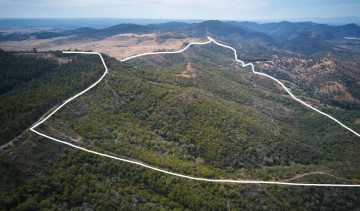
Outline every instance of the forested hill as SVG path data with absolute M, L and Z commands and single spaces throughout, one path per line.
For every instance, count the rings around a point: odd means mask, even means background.
M 215 178 L 274 180 L 309 183 L 356 183 L 359 177 L 358 156 L 359 149 L 356 138 L 321 115 L 315 114 L 284 95 L 283 90 L 277 88 L 271 80 L 256 76 L 247 69 L 233 63 L 230 50 L 210 44 L 191 48 L 183 54 L 141 58 L 124 63 L 105 57 L 106 63 L 110 70 L 108 75 L 93 89 L 65 106 L 37 129 L 53 137 L 100 152 L 146 163 L 163 169 L 188 175 Z M 296 209 L 302 205 L 306 209 L 356 209 L 359 205 L 359 189 L 343 188 L 294 187 L 283 186 L 216 184 L 179 178 L 130 164 L 112 160 L 71 148 L 39 136 L 31 132 L 25 132 L 14 144 L 0 150 L 0 210 L 59 210 L 82 209 L 117 210 L 224 210 L 229 209 L 262 210 Z M 25 54 L 6 53 L 6 58 L 41 61 L 53 65 L 49 70 L 31 74 L 35 79 L 31 80 L 14 71 L 17 76 L 6 73 L 7 77 L 17 81 L 15 86 L 9 86 L 2 96 L 2 102 L 13 117 L 20 119 L 30 111 L 34 114 L 34 121 L 29 120 L 28 127 L 52 106 L 80 91 L 98 78 L 103 69 L 99 58 L 90 55 L 76 56 L 57 54 Z M 319 170 L 329 174 L 316 174 Z M 31 64 L 23 70 L 32 69 Z M 292 87 L 294 92 L 299 91 L 296 87 Z
M 55 55 L 61 56 L 61 53 L 20 53 L 0 51 L 0 73 L 2 77 L 0 79 L 0 115 L 2 120 L 0 124 L 0 143 L 4 144 L 8 142 L 34 123 L 51 108 L 59 103 L 69 96 L 91 84 L 97 78 L 104 68 L 98 59 L 92 59 L 92 57 L 96 58 L 96 56 L 71 56 L 59 58 Z

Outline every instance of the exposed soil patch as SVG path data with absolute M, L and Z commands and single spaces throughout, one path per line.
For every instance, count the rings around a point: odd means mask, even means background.
M 356 124 L 360 124 L 360 118 L 356 120 L 355 123 Z
M 185 70 L 180 74 L 175 75 L 178 77 L 190 78 L 193 78 L 197 76 L 197 73 L 195 69 L 193 68 L 191 63 L 190 62 L 185 66 Z
M 51 59 L 56 61 L 60 64 L 64 64 L 69 62 L 73 60 L 72 59 L 67 57 L 57 57 L 50 53 L 44 52 L 30 53 L 32 52 L 22 52 L 17 54 L 18 55 L 28 55 L 35 56 L 39 58 Z

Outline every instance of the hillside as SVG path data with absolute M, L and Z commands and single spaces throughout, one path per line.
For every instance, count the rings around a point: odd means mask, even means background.
M 359 149 L 356 144 L 356 138 L 328 120 L 305 109 L 290 99 L 270 81 L 252 75 L 247 68 L 242 68 L 231 61 L 230 52 L 213 45 L 202 47 L 196 47 L 181 55 L 148 57 L 123 63 L 110 59 L 105 60 L 112 71 L 97 88 L 65 107 L 38 129 L 58 138 L 96 150 L 141 161 L 177 172 L 198 176 L 213 178 L 256 178 L 270 180 L 290 179 L 302 172 L 324 171 L 342 178 L 338 178 L 321 174 L 295 179 L 304 182 L 344 182 L 357 181 L 358 177 L 356 156 Z M 311 193 L 313 200 L 319 199 L 325 195 L 329 197 L 347 197 L 348 205 L 335 204 L 340 207 L 348 207 L 356 206 L 356 189 L 335 189 L 337 196 L 332 196 L 334 189 L 323 192 L 324 189 L 300 188 L 272 188 L 264 186 L 254 189 L 250 186 L 216 185 L 206 184 L 173 178 L 137 167 L 108 160 L 77 152 L 27 132 L 21 139 L 14 143 L 16 148 L 9 148 L 2 151 L 3 160 L 0 171 L 7 172 L 2 179 L 2 191 L 8 191 L 12 187 L 17 187 L 0 203 L 9 208 L 15 205 L 19 208 L 57 208 L 94 206 L 99 197 L 104 198 L 100 203 L 102 208 L 159 207 L 175 208 L 198 207 L 218 208 L 229 202 L 234 207 L 252 208 L 260 206 L 279 207 L 295 206 L 300 202 L 298 194 Z M 104 189 L 116 185 L 122 187 L 131 181 L 132 185 L 116 193 L 83 189 L 72 185 L 73 181 L 99 185 Z M 195 200 L 195 195 L 206 197 L 204 193 L 211 191 L 215 193 L 212 204 Z M 266 194 L 260 203 L 255 206 L 248 201 L 260 194 Z M 49 156 L 57 154 L 44 163 L 36 160 Z M 104 185 L 104 177 L 121 178 L 120 181 L 111 179 Z M 283 199 L 295 201 L 287 205 L 279 201 Z M 246 202 L 238 198 L 245 193 L 252 193 L 246 195 Z M 26 159 L 30 154 L 41 153 L 37 157 Z M 116 198 L 116 203 L 105 199 L 111 196 Z M 193 188 L 180 189 L 175 187 L 186 185 Z M 331 202 L 324 202 L 324 207 L 333 206 Z M 139 193 L 135 198 L 128 195 L 135 192 Z M 32 175 L 26 179 L 22 178 L 24 174 Z M 316 206 L 314 200 L 308 207 Z M 35 197 L 30 196 L 34 192 L 39 194 Z M 341 145 L 337 145 L 338 140 L 343 140 Z M 18 168 L 23 165 L 29 166 L 23 169 Z M 48 186 L 41 185 L 45 180 Z M 143 181 L 150 185 L 142 186 Z M 33 167 L 41 170 L 34 172 Z M 147 204 L 152 200 L 154 205 Z M 149 199 L 157 195 L 157 199 Z M 48 177 L 40 175 L 53 175 Z
M 75 60 L 71 58 L 56 58 L 52 53 L 18 53 L 0 52 L 0 70 L 2 74 L 0 92 L 0 104 L 1 108 L 0 113 L 2 117 L 0 135 L 0 144 L 5 144 L 14 138 L 36 121 L 51 108 L 61 102 L 65 97 L 75 93 L 78 90 L 87 86 L 100 75 L 95 71 L 101 68 L 101 64 L 91 61 L 81 57 Z M 93 73 L 91 69 L 95 70 Z
M 122 49 L 115 58 L 102 54 L 110 71 L 98 85 L 62 108 L 36 130 L 72 144 L 103 153 L 144 163 L 173 172 L 199 177 L 218 179 L 237 179 L 310 183 L 360 184 L 360 151 L 359 138 L 324 116 L 310 110 L 292 99 L 283 89 L 268 78 L 253 74 L 249 67 L 244 68 L 234 61 L 232 51 L 213 44 L 193 46 L 181 54 L 157 55 L 141 57 L 124 62 L 118 60 L 145 51 L 163 51 L 178 50 L 191 41 L 203 42 L 205 35 L 237 48 L 239 59 L 253 62 L 257 71 L 266 73 L 279 79 L 299 98 L 315 107 L 332 115 L 356 131 L 360 132 L 359 58 L 357 40 L 348 40 L 341 36 L 357 36 L 356 24 L 335 27 L 309 23 L 291 23 L 287 22 L 264 24 L 212 21 L 191 24 L 175 22 L 145 25 L 123 24 L 103 29 L 82 28 L 61 33 L 69 35 L 49 39 L 44 46 L 52 42 L 58 50 L 68 46 L 82 50 L 99 50 L 97 43 L 107 43 L 102 49 Z M 83 152 L 34 134 L 27 129 L 50 110 L 94 82 L 105 71 L 98 56 L 90 55 L 73 55 L 38 49 L 38 51 L 14 52 L 0 51 L 1 91 L 0 99 L 2 120 L 0 134 L 2 146 L 0 150 L 0 210 L 66 210 L 70 209 L 129 210 L 220 210 L 229 209 L 258 210 L 327 209 L 350 210 L 360 207 L 359 188 L 303 187 L 221 184 L 194 181 L 171 176 L 141 167 Z

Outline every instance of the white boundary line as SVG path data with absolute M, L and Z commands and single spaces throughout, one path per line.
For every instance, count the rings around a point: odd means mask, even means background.
M 207 38 L 219 46 L 220 46 L 233 50 L 235 58 L 236 61 L 241 63 L 244 66 L 242 67 L 251 66 L 252 70 L 253 73 L 256 74 L 260 75 L 265 76 L 273 80 L 282 86 L 287 93 L 295 100 L 299 102 L 309 108 L 331 119 L 340 125 L 354 134 L 359 137 L 360 137 L 360 134 L 356 132 L 342 123 L 340 121 L 326 113 L 319 110 L 306 103 L 294 96 L 288 88 L 281 82 L 277 79 L 271 76 L 264 73 L 258 72 L 253 69 L 255 69 L 253 64 L 252 63 L 248 63 L 246 64 L 242 61 L 237 58 L 237 54 L 236 50 L 232 47 L 219 43 L 211 38 L 209 37 Z
M 65 51 L 62 53 L 90 54 L 94 54 L 99 55 L 103 64 L 105 68 L 105 72 L 97 81 L 81 92 L 68 99 L 64 102 L 52 112 L 45 118 L 40 121 L 30 128 L 30 130 L 39 135 L 49 139 L 69 146 L 74 148 L 105 157 L 137 165 L 157 171 L 174 176 L 193 180 L 210 182 L 223 183 L 253 184 L 272 184 L 279 185 L 302 186 L 334 187 L 360 187 L 360 184 L 320 184 L 298 183 L 271 181 L 246 180 L 220 179 L 212 179 L 197 177 L 189 176 L 172 172 L 155 167 L 139 162 L 117 157 L 87 149 L 52 137 L 37 131 L 34 129 L 37 127 L 48 119 L 54 114 L 61 108 L 76 98 L 88 91 L 102 81 L 102 80 L 108 72 L 108 69 L 103 58 L 101 54 L 96 52 Z M 270 78 L 278 83 L 289 93 L 292 98 L 315 111 L 328 117 L 336 122 L 356 135 L 360 137 L 360 135 L 351 129 L 341 123 L 341 122 L 327 114 L 316 109 L 297 98 L 288 90 L 288 88 L 277 79 L 264 73 L 256 72 L 252 63 L 244 64 L 244 62 L 237 59 L 237 53 L 235 49 L 229 46 L 219 43 L 212 38 L 208 37 L 209 41 L 201 43 L 190 43 L 183 49 L 178 51 L 170 52 L 160 52 L 146 53 L 133 56 L 129 57 L 125 59 L 121 60 L 123 62 L 135 58 L 146 55 L 167 54 L 181 53 L 187 49 L 192 45 L 202 45 L 207 44 L 213 42 L 218 45 L 229 49 L 233 50 L 235 55 L 235 60 L 244 66 L 242 67 L 251 66 L 253 73 L 265 76 Z

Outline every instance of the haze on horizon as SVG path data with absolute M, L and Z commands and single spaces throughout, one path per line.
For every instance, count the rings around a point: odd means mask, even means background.
M 248 0 L 199 0 L 195 2 L 192 0 L 90 0 L 78 0 L 74 1 L 70 0 L 55 1 L 51 0 L 0 0 L 0 18 L 80 18 L 84 17 L 89 18 L 133 18 L 156 19 L 208 19 L 231 20 L 263 20 L 286 19 L 323 18 L 347 17 L 352 16 L 359 16 L 360 6 L 360 1 L 354 0 Z

